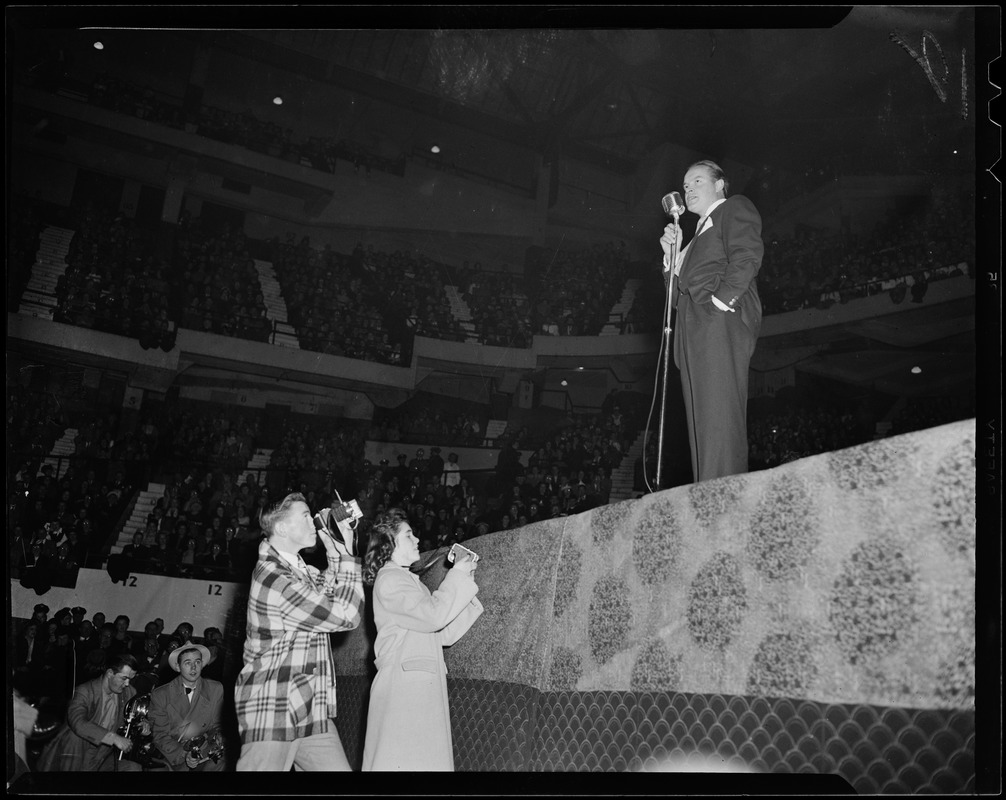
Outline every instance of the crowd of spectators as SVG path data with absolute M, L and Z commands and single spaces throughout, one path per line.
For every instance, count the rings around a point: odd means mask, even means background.
M 113 428 L 119 418 L 101 409 L 92 396 L 67 383 L 65 370 L 45 370 L 35 365 L 33 377 L 25 384 L 8 384 L 7 401 L 8 506 L 7 510 L 8 554 L 14 574 L 32 585 L 72 585 L 72 575 L 91 553 L 98 553 L 106 543 L 106 537 L 133 492 L 121 459 L 114 461 L 110 447 L 104 452 L 80 451 L 62 459 L 48 458 L 58 440 L 78 424 L 87 430 L 93 418 L 99 426 Z
M 168 408 L 164 413 L 164 425 L 172 432 L 169 450 L 172 463 L 209 465 L 235 473 L 244 470 L 253 454 L 260 435 L 260 413 L 224 408 L 211 412 L 193 406 Z
M 13 473 L 7 518 L 9 548 L 8 553 L 12 573 L 29 588 L 46 590 L 51 585 L 72 585 L 76 570 L 87 563 L 92 554 L 98 555 L 105 546 L 108 534 L 132 496 L 134 487 L 128 482 L 122 469 L 109 473 L 109 463 L 96 460 L 72 462 L 59 477 L 52 465 L 29 460 Z
M 65 259 L 66 269 L 56 282 L 53 320 L 138 339 L 143 348 L 159 347 L 167 351 L 174 347 L 176 322 L 171 310 L 170 266 L 154 255 L 151 240 L 132 220 L 93 201 L 88 201 L 76 213 L 72 223 L 75 232 Z
M 295 327 L 302 349 L 396 365 L 408 364 L 411 358 L 412 341 L 418 335 L 464 340 L 459 321 L 453 316 L 444 289 L 445 280 L 443 267 L 422 254 L 384 253 L 358 244 L 351 254 L 335 253 L 328 244 L 323 249 L 313 248 L 307 236 L 296 242 L 293 234 L 288 234 L 282 242 L 278 237 L 271 242 L 272 260 L 289 312 L 289 321 Z
M 469 269 L 466 261 L 459 272 L 464 288 L 461 294 L 469 306 L 476 335 L 480 343 L 493 346 L 527 348 L 531 346 L 533 337 L 537 331 L 534 326 L 532 308 L 523 277 L 510 272 L 493 272 L 483 271 L 479 262 Z
M 888 435 L 896 435 L 925 429 L 969 418 L 974 417 L 976 407 L 974 391 L 964 395 L 950 395 L 939 397 L 925 397 L 909 398 L 903 407 L 894 414 Z
M 810 232 L 800 237 L 767 237 L 764 261 L 759 276 L 759 290 L 766 313 L 778 313 L 808 307 L 820 306 L 885 292 L 899 303 L 911 289 L 913 300 L 920 302 L 929 282 L 940 277 L 964 274 L 956 266 L 963 262 L 971 272 L 974 266 L 974 214 L 972 205 L 956 192 L 935 188 L 922 207 L 910 212 L 891 209 L 876 224 L 870 233 L 860 236 L 843 233 L 828 235 Z M 953 225 L 946 225 L 947 218 L 955 221 Z
M 861 444 L 872 439 L 874 430 L 865 428 L 857 422 L 855 415 L 850 410 L 822 407 L 808 408 L 785 406 L 766 414 L 755 416 L 749 415 L 748 430 L 749 452 L 749 467 L 751 471 L 767 469 L 798 459 Z
M 511 347 L 530 347 L 534 335 L 596 336 L 608 322 L 612 308 L 621 296 L 627 276 L 628 256 L 623 242 L 607 242 L 576 250 L 536 251 L 529 255 L 527 276 L 506 270 L 498 272 L 483 271 L 478 261 L 472 268 L 466 260 L 458 272 L 458 282 L 462 289 L 461 293 L 470 308 L 477 338 L 484 344 Z
M 203 470 L 196 468 L 169 476 L 163 497 L 158 498 L 142 529 L 132 532 L 132 542 L 117 555 L 109 558 L 109 573 L 121 578 L 131 573 L 161 574 L 174 577 L 207 578 L 230 581 L 247 580 L 257 554 L 258 514 L 269 501 L 269 488 L 258 483 L 257 476 L 252 475 L 240 482 L 236 473 L 220 467 Z
M 619 466 L 638 429 L 638 414 L 624 412 L 614 403 L 599 414 L 577 416 L 534 448 L 527 428 L 518 428 L 501 437 L 496 467 L 488 472 L 467 470 L 456 453 L 447 452 L 432 432 L 425 439 L 438 442 L 429 452 L 419 447 L 412 457 L 403 451 L 397 454 L 397 465 L 385 461 L 369 467 L 369 476 L 358 498 L 367 518 L 395 505 L 404 509 L 424 551 L 495 531 L 508 530 L 542 520 L 577 513 L 610 502 L 611 472 Z M 524 465 L 520 448 L 532 451 Z
M 55 722 L 65 716 L 68 703 L 78 685 L 101 676 L 113 659 L 122 654 L 129 654 L 137 660 L 136 676 L 130 681 L 138 696 L 148 695 L 153 689 L 174 679 L 179 673 L 169 665 L 168 657 L 175 649 L 190 644 L 201 644 L 209 650 L 210 658 L 201 676 L 219 681 L 231 689 L 241 664 L 240 638 L 244 632 L 223 630 L 216 626 L 206 627 L 198 637 L 191 622 L 180 621 L 169 634 L 162 617 L 147 621 L 141 630 L 125 611 L 110 619 L 102 610 L 90 614 L 82 605 L 52 611 L 43 601 L 35 605 L 31 619 L 15 621 L 15 637 L 10 658 L 14 690 L 45 714 L 39 717 L 42 730 L 55 731 Z M 225 736 L 235 739 L 230 744 L 236 747 L 236 722 L 226 714 L 223 721 Z M 30 745 L 29 766 L 45 744 L 47 738 L 37 737 Z M 126 721 L 124 717 L 114 726 L 123 729 Z
M 185 127 L 186 122 L 191 121 L 191 115 L 186 114 L 180 103 L 170 102 L 149 87 L 135 84 L 129 80 L 106 73 L 101 73 L 93 80 L 88 96 L 88 102 L 99 107 L 162 125 L 180 129 Z
M 457 318 L 453 315 L 444 287 L 450 280 L 448 268 L 422 253 L 410 253 L 399 251 L 388 253 L 358 243 L 352 254 L 353 261 L 361 266 L 367 281 L 385 293 L 385 322 L 397 339 L 400 331 L 402 340 L 411 348 L 411 339 L 418 335 L 446 340 L 464 341 L 464 333 Z
M 53 320 L 138 339 L 143 348 L 159 347 L 167 352 L 174 347 L 178 324 L 189 329 L 264 342 L 269 340 L 271 329 L 257 271 L 249 254 L 244 234 L 225 226 L 215 232 L 208 225 L 183 213 L 175 232 L 173 254 L 168 262 L 154 254 L 153 238 L 130 219 L 89 200 L 76 214 L 71 224 L 75 232 L 66 257 L 67 268 L 56 284 Z
M 296 244 L 294 235 L 288 233 L 284 241 L 273 239 L 271 259 L 288 309 L 288 320 L 294 327 L 302 349 L 334 355 L 393 364 L 401 363 L 401 338 L 394 342 L 381 314 L 381 293 L 364 280 L 362 266 L 346 255 L 333 251 L 327 244 L 324 250 L 312 249 L 309 237 L 304 237 Z
M 225 224 L 215 231 L 201 217 L 192 220 L 183 212 L 176 230 L 174 260 L 175 274 L 180 276 L 178 287 L 182 328 L 268 343 L 272 331 L 257 270 L 248 249 L 245 234 Z
M 597 336 L 608 321 L 612 307 L 619 299 L 626 284 L 628 257 L 624 242 L 593 243 L 589 248 L 577 250 L 555 250 L 535 265 L 540 284 L 536 295 L 537 330 L 554 335 L 583 336 Z
M 336 492 L 350 500 L 359 487 L 360 475 L 364 465 L 364 456 L 367 428 L 365 424 L 352 420 L 316 420 L 302 417 L 287 419 L 279 438 L 280 444 L 273 450 L 270 461 L 270 469 L 282 473 L 276 476 L 293 490 L 301 491 L 311 500 L 317 499 L 317 503 L 327 505 Z
M 443 445 L 466 446 L 482 446 L 486 421 L 484 412 L 473 408 L 462 411 L 439 408 L 433 404 L 423 404 L 415 407 L 386 410 L 376 409 L 369 432 L 369 439 L 385 442 L 413 442 L 434 441 Z

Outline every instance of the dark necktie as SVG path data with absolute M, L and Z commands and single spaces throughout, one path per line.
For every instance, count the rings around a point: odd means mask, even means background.
M 192 702 L 192 695 L 193 689 L 189 687 L 185 687 L 186 696 L 190 703 Z

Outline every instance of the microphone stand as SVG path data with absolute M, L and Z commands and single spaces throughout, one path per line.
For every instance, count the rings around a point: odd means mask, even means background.
M 663 357 L 662 382 L 660 395 L 661 401 L 658 429 L 658 446 L 656 480 L 656 485 L 658 490 L 662 488 L 663 455 L 664 450 L 667 392 L 668 376 L 674 316 L 676 310 L 674 302 L 674 292 L 676 288 L 676 279 L 675 272 L 679 243 L 679 238 L 675 237 L 669 259 L 669 276 L 663 334 Z M 673 213 L 674 223 L 678 226 L 679 214 Z

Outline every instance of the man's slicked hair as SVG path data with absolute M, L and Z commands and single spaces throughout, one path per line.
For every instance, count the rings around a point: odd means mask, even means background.
M 289 494 L 281 500 L 263 509 L 259 516 L 260 527 L 265 538 L 272 538 L 277 523 L 285 518 L 294 503 L 299 502 L 307 503 L 303 493 L 295 492 Z
M 728 196 L 729 182 L 722 168 L 715 162 L 711 160 L 701 160 L 690 165 L 686 173 L 692 169 L 698 167 L 703 167 L 709 170 L 714 182 L 718 180 L 722 180 L 724 185 L 723 190 L 724 197 Z

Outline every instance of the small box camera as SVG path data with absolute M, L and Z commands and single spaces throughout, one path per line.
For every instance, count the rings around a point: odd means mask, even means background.
M 331 511 L 331 515 L 336 522 L 340 522 L 348 520 L 353 521 L 361 519 L 363 515 L 358 503 L 355 499 L 335 506 Z
M 459 552 L 462 552 L 471 554 L 473 561 L 478 562 L 480 558 L 478 554 L 462 545 L 454 543 L 447 555 L 447 559 L 449 563 L 454 563 Z

